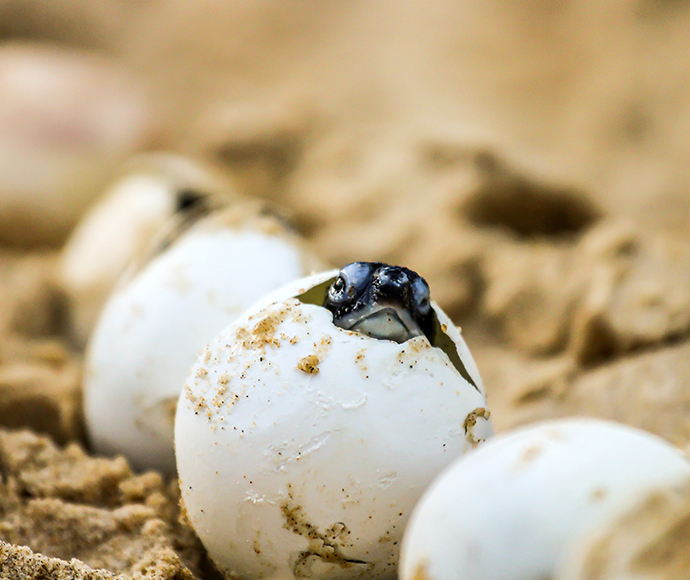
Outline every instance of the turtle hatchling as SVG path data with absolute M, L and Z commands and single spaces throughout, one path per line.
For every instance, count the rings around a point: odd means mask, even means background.
M 342 268 L 298 280 L 264 297 L 212 340 L 196 359 L 178 402 L 175 429 L 177 466 L 187 515 L 215 563 L 228 578 L 316 578 L 395 577 L 400 541 L 409 513 L 427 486 L 446 465 L 493 434 L 481 378 L 462 336 L 445 313 L 430 298 L 429 287 L 422 277 L 407 268 L 358 261 Z

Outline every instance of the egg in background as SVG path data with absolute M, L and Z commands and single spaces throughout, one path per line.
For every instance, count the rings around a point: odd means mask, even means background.
M 127 161 L 113 177 L 98 201 L 89 210 L 72 233 L 62 252 L 58 266 L 58 282 L 67 299 L 69 334 L 75 344 L 83 348 L 86 344 L 105 302 L 123 273 L 134 263 L 140 265 L 150 251 L 160 245 L 156 238 L 169 237 L 184 225 L 189 225 L 207 213 L 237 201 L 238 196 L 231 182 L 216 168 L 200 160 L 170 153 L 141 154 Z
M 168 475 L 174 475 L 173 424 L 176 403 L 189 370 L 199 351 L 223 328 L 233 321 L 260 296 L 315 269 L 321 264 L 297 235 L 285 227 L 282 220 L 265 213 L 263 203 L 234 204 L 202 218 L 142 267 L 130 275 L 109 298 L 87 348 L 84 381 L 84 403 L 88 439 L 95 452 L 108 455 L 124 454 L 136 469 L 157 469 Z
M 405 533 L 400 568 L 400 580 L 541 580 L 554 577 L 559 560 L 578 537 L 585 537 L 602 521 L 614 516 L 644 495 L 676 485 L 690 477 L 690 463 L 681 451 L 655 435 L 617 423 L 585 418 L 575 418 L 542 422 L 499 435 L 445 470 L 430 487 L 417 506 Z

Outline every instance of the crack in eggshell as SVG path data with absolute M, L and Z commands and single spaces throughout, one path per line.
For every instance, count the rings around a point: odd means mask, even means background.
M 369 563 L 361 560 L 346 558 L 341 549 L 354 547 L 348 540 L 352 533 L 343 522 L 337 522 L 328 527 L 324 532 L 320 532 L 317 526 L 310 522 L 303 506 L 296 502 L 292 490 L 292 486 L 288 483 L 288 498 L 281 504 L 280 508 L 284 521 L 283 527 L 288 530 L 308 540 L 308 548 L 299 553 L 292 567 L 293 574 L 297 578 L 305 578 L 310 576 L 310 571 L 315 559 L 344 568 L 349 568 L 355 565 L 361 565 L 366 569 L 373 566 Z
M 287 442 L 280 445 L 270 445 L 267 450 L 266 454 L 273 457 L 273 461 L 276 463 L 275 472 L 285 471 L 287 466 L 296 461 L 303 459 L 308 455 L 318 450 L 328 443 L 332 436 L 332 432 L 325 432 L 317 436 L 311 438 L 303 444 L 298 446 L 294 449 L 290 449 L 291 445 Z

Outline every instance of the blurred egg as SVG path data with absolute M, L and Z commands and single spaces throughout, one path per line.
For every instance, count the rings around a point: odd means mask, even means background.
M 690 576 L 690 477 L 682 485 L 652 490 L 631 503 L 625 510 L 587 530 L 569 545 L 562 557 L 553 579 L 558 580 L 683 580 Z
M 209 340 L 260 296 L 312 270 L 319 263 L 302 245 L 301 241 L 276 218 L 263 212 L 261 204 L 236 204 L 201 219 L 162 251 L 136 272 L 112 294 L 102 313 L 87 349 L 84 382 L 85 416 L 89 439 L 95 451 L 105 454 L 124 454 L 137 469 L 155 468 L 169 474 L 176 472 L 173 445 L 173 423 L 176 403 L 189 369 L 199 352 Z
M 628 502 L 655 489 L 673 485 L 690 476 L 690 463 L 679 450 L 658 437 L 624 425 L 592 419 L 566 419 L 546 422 L 500 435 L 453 464 L 432 485 L 416 507 L 406 531 L 401 555 L 400 580 L 540 580 L 553 577 L 557 562 L 569 544 L 590 526 L 624 508 Z
M 85 345 L 106 300 L 120 276 L 133 261 L 141 261 L 156 238 L 166 235 L 162 230 L 166 225 L 179 228 L 180 223 L 190 223 L 211 211 L 238 199 L 230 183 L 214 168 L 200 161 L 174 154 L 158 153 L 140 155 L 129 160 L 107 186 L 101 198 L 87 213 L 72 234 L 62 252 L 58 273 L 60 284 L 69 301 L 69 317 L 70 335 L 78 346 Z
M 95 196 L 114 167 L 146 143 L 152 136 L 151 112 L 141 83 L 114 60 L 82 51 L 32 43 L 13 43 L 0 46 L 0 243 L 35 246 L 62 242 L 82 211 Z

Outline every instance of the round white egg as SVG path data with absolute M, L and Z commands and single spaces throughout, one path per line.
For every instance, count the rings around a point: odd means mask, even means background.
M 107 298 L 122 274 L 132 261 L 144 254 L 164 226 L 176 212 L 181 212 L 179 194 L 190 191 L 200 196 L 214 196 L 214 202 L 218 204 L 223 199 L 231 200 L 233 188 L 215 169 L 197 160 L 174 154 L 156 153 L 136 156 L 124 165 L 105 190 L 101 198 L 86 214 L 72 234 L 62 252 L 58 269 L 59 282 L 69 301 L 70 311 L 70 334 L 77 345 L 85 345 Z
M 568 419 L 542 423 L 498 436 L 451 466 L 431 486 L 417 506 L 405 534 L 400 564 L 401 580 L 425 579 L 430 580 L 540 580 L 553 577 L 555 567 L 566 546 L 584 530 L 621 509 L 637 497 L 654 489 L 675 484 L 690 476 L 690 464 L 680 451 L 656 436 L 624 425 L 592 419 Z
M 462 337 L 444 313 L 433 303 L 441 330 L 473 383 L 466 381 L 443 349 L 432 346 L 424 335 L 399 344 L 335 327 L 331 313 L 320 305 L 336 270 L 301 280 L 263 299 L 213 340 L 199 356 L 180 396 L 175 426 L 176 453 L 182 496 L 187 516 L 219 569 L 230 578 L 316 578 L 395 577 L 399 543 L 409 513 L 427 485 L 448 463 L 493 433 L 480 376 Z
M 200 221 L 165 251 L 154 258 L 111 296 L 100 318 L 87 350 L 84 382 L 85 416 L 89 440 L 96 451 L 107 455 L 124 454 L 137 469 L 155 468 L 170 474 L 174 473 L 173 425 L 176 402 L 190 367 L 205 343 L 242 313 L 258 297 L 309 272 L 317 261 L 303 249 L 296 238 L 286 233 L 275 219 L 264 216 L 243 219 L 240 208 L 233 207 Z
M 682 485 L 653 490 L 632 502 L 625 510 L 586 530 L 570 544 L 560 560 L 554 580 L 657 580 L 686 579 L 690 571 L 690 537 L 690 476 Z

